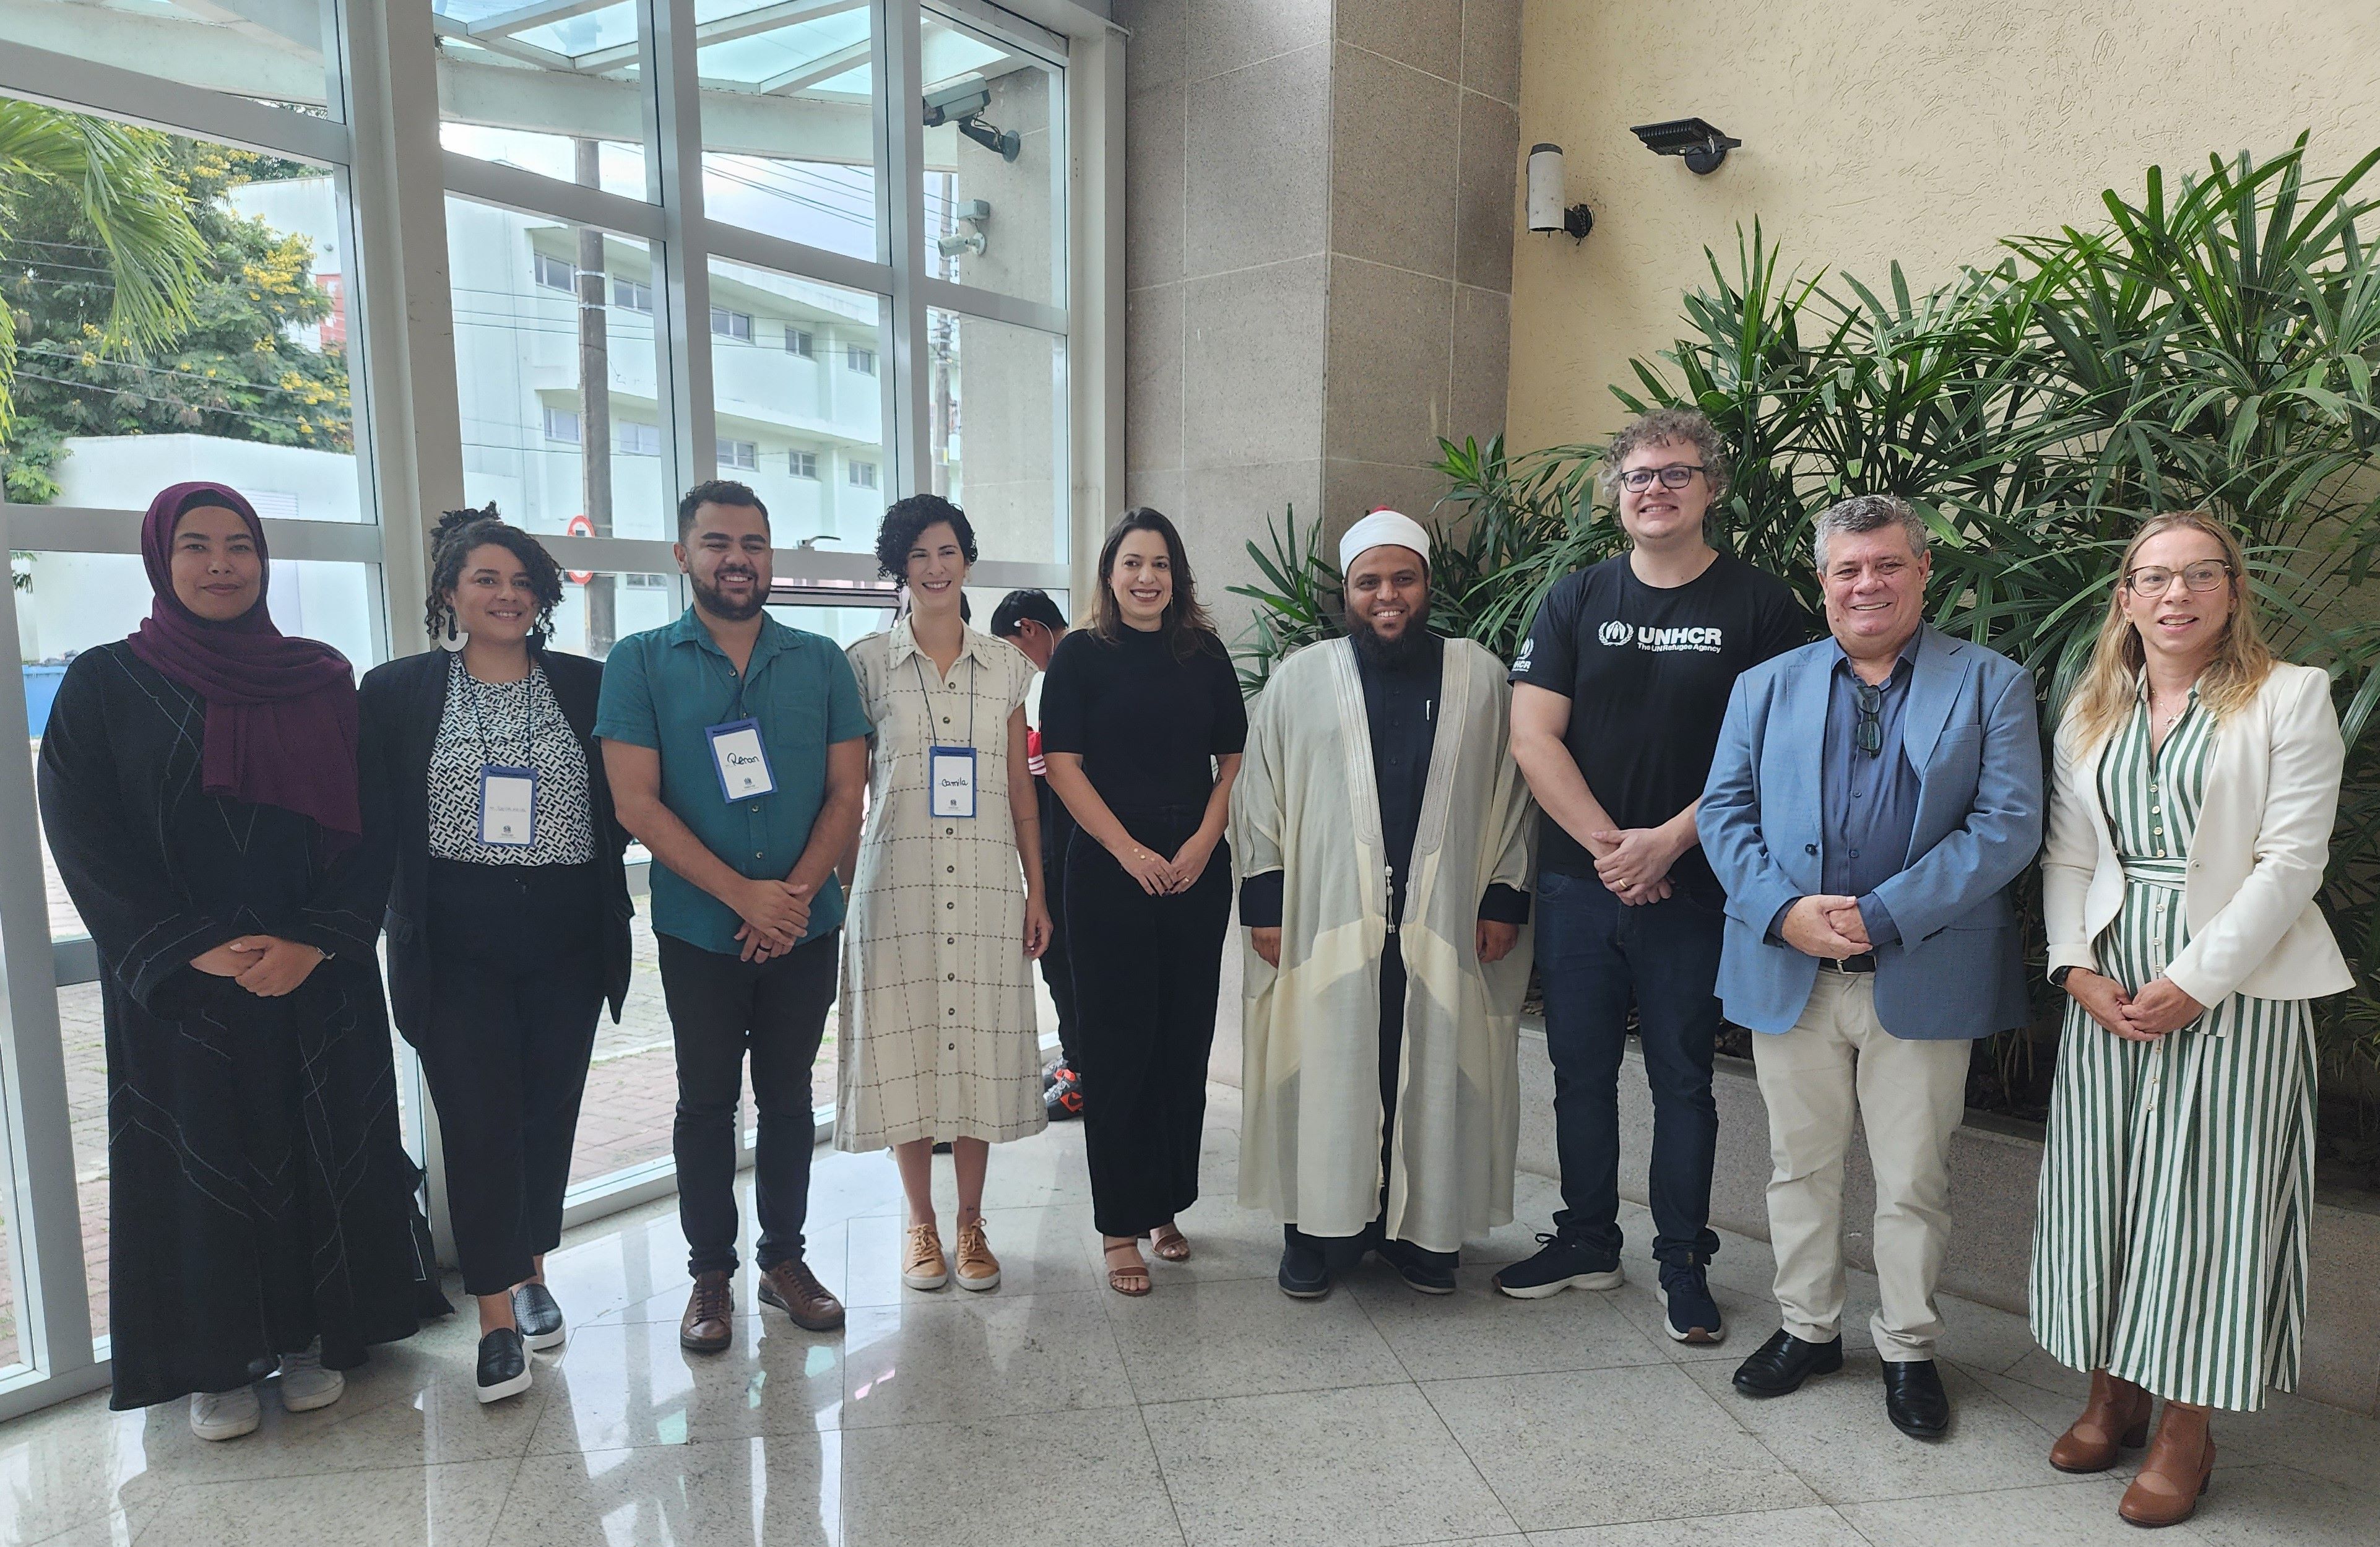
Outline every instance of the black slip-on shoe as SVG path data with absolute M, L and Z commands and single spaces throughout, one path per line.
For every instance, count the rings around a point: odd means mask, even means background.
M 1732 1383 L 1737 1392 L 1753 1398 L 1769 1398 L 1792 1393 L 1811 1375 L 1838 1372 L 1843 1366 L 1842 1346 L 1840 1336 L 1825 1343 L 1804 1341 L 1780 1329 L 1742 1362 L 1733 1374 Z
M 1442 1296 L 1453 1294 L 1457 1286 L 1456 1270 L 1459 1264 L 1458 1253 L 1432 1251 L 1404 1241 L 1383 1238 L 1375 1249 L 1378 1256 L 1395 1270 L 1407 1285 L 1419 1293 Z
M 528 1349 L 540 1351 L 561 1346 L 567 1341 L 567 1329 L 560 1308 L 545 1285 L 534 1282 L 513 1288 L 510 1296 L 516 1326 Z
M 1286 1234 L 1284 1249 L 1277 1276 L 1278 1285 L 1285 1295 L 1300 1299 L 1318 1299 L 1328 1296 L 1331 1287 L 1331 1276 L 1323 1250 L 1310 1238 L 1300 1236 L 1293 1230 Z
M 477 1400 L 484 1406 L 526 1392 L 531 1384 L 531 1373 L 521 1334 L 516 1329 L 500 1327 L 487 1334 L 480 1342 L 477 1363 Z
M 1907 1436 L 1922 1440 L 1938 1440 L 1947 1433 L 1950 1414 L 1949 1404 L 1935 1360 L 1885 1361 L 1883 1374 L 1888 1416 L 1894 1426 Z

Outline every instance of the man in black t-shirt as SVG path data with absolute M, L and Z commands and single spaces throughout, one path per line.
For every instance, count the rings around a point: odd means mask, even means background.
M 1048 785 L 1036 724 L 1033 729 L 1029 761 L 1039 811 L 1045 895 L 1054 929 L 1039 965 L 1057 1016 L 1062 1060 L 1069 1079 L 1079 1075 L 1075 1045 L 1076 1024 L 1072 958 L 1063 943 L 1063 880 L 1065 850 L 1074 828 L 1073 818 Z M 990 633 L 1012 643 L 1045 674 L 1059 641 L 1070 631 L 1066 616 L 1051 598 L 1038 588 L 1011 591 L 997 606 L 990 621 Z M 1079 1080 L 1072 1086 L 1073 1105 L 1052 1104 L 1052 1118 L 1077 1116 L 1080 1112 Z
M 1622 1282 L 1618 1203 L 1617 1081 L 1633 1006 L 1655 1109 L 1649 1194 L 1670 1335 L 1682 1342 L 1717 1343 L 1724 1334 L 1704 1268 L 1719 1243 L 1706 1223 L 1718 1122 L 1710 1078 L 1721 1012 L 1715 991 L 1726 900 L 1699 847 L 1694 822 L 1732 685 L 1740 673 L 1811 638 L 1811 618 L 1784 582 L 1710 546 L 1703 523 L 1728 479 L 1724 450 L 1706 417 L 1666 408 L 1643 417 L 1615 438 L 1604 469 L 1632 550 L 1558 582 L 1535 618 L 1512 669 L 1512 749 L 1541 810 L 1536 948 L 1556 1086 L 1557 1140 L 1564 1204 L 1541 1251 L 1495 1275 L 1505 1295 L 1536 1299 L 1572 1286 L 1608 1290 Z

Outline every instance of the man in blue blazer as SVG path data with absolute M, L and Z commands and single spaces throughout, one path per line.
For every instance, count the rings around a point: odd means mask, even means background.
M 1718 988 L 1729 1018 L 1754 1030 L 1755 1064 L 1770 1124 L 1773 1173 L 1767 1194 L 1782 1328 L 1738 1369 L 1733 1383 L 1746 1396 L 1779 1396 L 1840 1365 L 1842 1166 L 1856 1117 L 1864 1124 L 1877 1197 L 1873 1242 L 1882 1299 L 1871 1331 L 1883 1362 L 1888 1417 L 1906 1434 L 1932 1440 L 1947 1431 L 1949 1409 L 1933 1358 L 1942 1325 L 1934 1296 L 1949 1228 L 1949 1146 L 1961 1119 L 1972 1041 L 2028 1019 L 2020 932 L 2008 890 L 2041 844 L 2044 804 L 2041 746 L 2031 680 L 2015 662 L 1925 626 L 1922 608 L 1930 563 L 1925 525 L 1898 498 L 1866 494 L 1840 503 L 1817 518 L 1815 550 L 1831 638 L 1771 659 L 1736 680 L 1696 822 L 1703 847 L 1729 898 Z

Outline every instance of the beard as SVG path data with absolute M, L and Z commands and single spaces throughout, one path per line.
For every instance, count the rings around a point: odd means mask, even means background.
M 716 588 L 690 576 L 690 585 L 696 601 L 705 612 L 728 622 L 745 622 L 761 613 L 766 603 L 767 588 L 759 584 L 755 574 L 755 586 L 751 600 L 746 603 L 729 603 Z
M 1412 610 L 1398 636 L 1387 639 L 1376 631 L 1368 621 L 1352 608 L 1346 611 L 1344 622 L 1357 652 L 1366 661 L 1387 670 L 1402 670 L 1416 662 L 1427 645 L 1427 624 L 1431 613 L 1427 597 Z

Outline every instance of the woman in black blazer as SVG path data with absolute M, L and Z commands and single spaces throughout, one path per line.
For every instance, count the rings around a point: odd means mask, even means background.
M 556 1347 L 567 1337 L 562 1313 L 542 1282 L 543 1254 L 557 1244 L 579 1107 L 601 1005 L 618 1018 L 631 970 L 624 833 L 615 821 L 594 731 L 601 664 L 544 648 L 563 585 L 554 562 L 534 537 L 500 520 L 492 506 L 447 514 L 435 535 L 427 620 L 447 648 L 394 661 L 369 673 L 360 687 L 360 760 L 367 846 L 392 878 L 386 916 L 392 1009 L 399 1030 L 418 1051 L 440 1121 L 447 1193 L 466 1288 L 480 1303 L 479 1400 L 486 1404 L 528 1389 L 528 1349 Z

